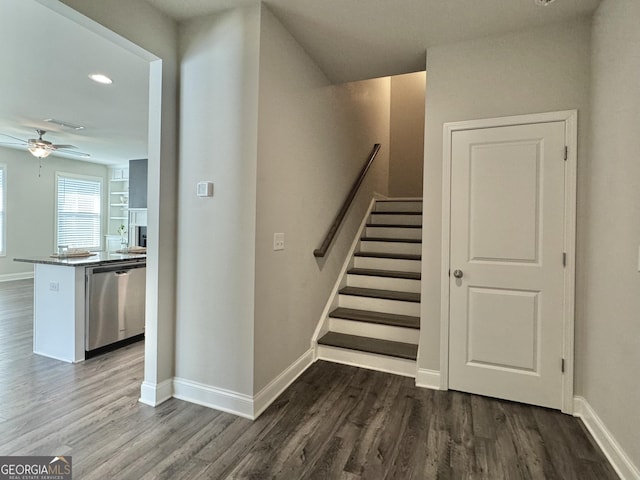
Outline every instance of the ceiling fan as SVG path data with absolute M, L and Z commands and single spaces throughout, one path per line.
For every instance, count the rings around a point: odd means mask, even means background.
M 21 143 L 9 142 L 0 142 L 0 145 L 17 145 L 26 147 L 32 155 L 38 158 L 45 158 L 55 151 L 62 153 L 88 158 L 91 154 L 76 151 L 77 147 L 73 145 L 63 144 L 54 144 L 42 138 L 46 134 L 46 130 L 37 129 L 38 138 L 25 140 L 5 134 L 0 134 L 0 135 L 15 140 Z

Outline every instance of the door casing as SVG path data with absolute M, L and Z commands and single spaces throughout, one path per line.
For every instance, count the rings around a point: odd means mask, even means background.
M 568 148 L 565 173 L 565 187 L 564 210 L 565 217 L 564 234 L 564 250 L 567 255 L 567 262 L 564 272 L 563 345 L 564 371 L 562 382 L 562 412 L 573 414 L 574 344 L 575 286 L 576 199 L 577 179 L 577 110 L 564 111 L 530 114 L 506 117 L 445 123 L 443 129 L 443 174 L 442 197 L 442 240 L 441 295 L 440 352 L 440 388 L 447 391 L 449 382 L 449 350 L 450 284 L 449 280 L 450 260 L 451 190 L 451 157 L 453 132 L 457 131 L 563 121 L 565 125 L 565 144 Z

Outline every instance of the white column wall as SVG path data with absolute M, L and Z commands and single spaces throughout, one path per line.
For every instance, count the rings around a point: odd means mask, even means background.
M 181 72 L 179 201 L 176 343 L 176 378 L 243 395 L 253 395 L 253 356 L 255 258 L 257 125 L 258 121 L 258 71 L 260 6 L 227 11 L 220 14 L 188 21 L 181 25 L 180 38 Z M 214 197 L 202 198 L 196 196 L 196 184 L 200 181 L 214 181 Z

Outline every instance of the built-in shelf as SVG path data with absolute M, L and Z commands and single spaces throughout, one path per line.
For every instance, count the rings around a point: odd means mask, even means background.
M 119 230 L 122 225 L 128 233 L 129 227 L 129 170 L 128 165 L 123 165 L 109 168 L 109 206 L 107 232 L 105 233 L 109 236 L 121 234 Z

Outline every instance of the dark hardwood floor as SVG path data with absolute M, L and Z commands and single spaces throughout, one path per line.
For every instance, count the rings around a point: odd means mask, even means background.
M 416 388 L 413 379 L 323 362 L 314 363 L 256 422 L 173 399 L 154 409 L 137 402 L 143 370 L 143 346 L 140 342 L 73 366 L 32 354 L 32 281 L 0 282 L 0 455 L 73 455 L 74 479 L 286 479 L 467 479 L 616 479 L 616 475 L 579 420 L 555 411 L 455 392 L 442 392 Z

